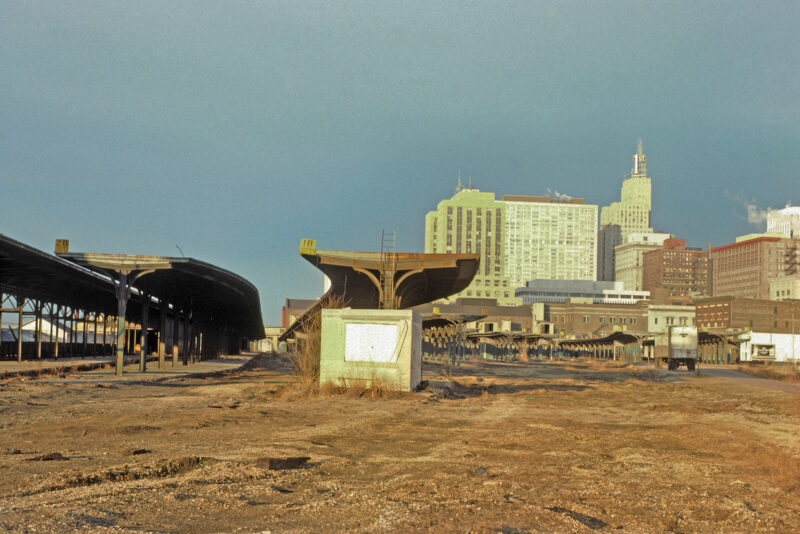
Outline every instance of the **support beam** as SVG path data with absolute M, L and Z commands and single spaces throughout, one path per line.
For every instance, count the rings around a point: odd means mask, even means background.
M 22 357 L 22 335 L 23 313 L 23 309 L 25 300 L 24 297 L 19 296 L 17 297 L 18 313 L 18 327 L 17 350 L 17 361 L 21 363 Z
M 146 372 L 147 346 L 147 332 L 149 320 L 149 306 L 150 296 L 145 294 L 146 295 L 142 295 L 142 312 L 141 339 L 140 354 L 139 371 L 143 373 Z
M 130 295 L 130 288 L 128 284 L 128 272 L 118 272 L 117 277 L 118 285 L 116 286 L 117 308 L 117 345 L 115 367 L 115 374 L 120 377 L 123 373 L 125 336 L 125 318 L 128 299 Z

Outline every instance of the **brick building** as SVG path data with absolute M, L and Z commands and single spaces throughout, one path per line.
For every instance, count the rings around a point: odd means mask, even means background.
M 647 301 L 640 301 L 634 304 L 594 304 L 588 299 L 582 303 L 580 298 L 561 303 L 551 303 L 543 304 L 544 310 L 544 321 L 551 324 L 553 333 L 563 332 L 567 335 L 589 338 L 605 337 L 615 331 L 626 331 L 634 333 L 646 333 L 648 329 L 647 306 Z
M 712 249 L 713 259 L 713 296 L 733 296 L 757 299 L 770 299 L 770 278 L 795 275 L 798 271 L 797 251 L 800 240 L 761 235 L 756 237 L 746 236 L 739 238 L 737 242 Z
M 728 296 L 715 296 L 696 300 L 695 320 L 698 327 L 719 328 L 735 328 L 759 332 L 770 332 L 780 334 L 787 334 L 800 333 L 800 301 L 775 301 Z
M 671 296 L 689 295 L 696 296 L 711 296 L 711 278 L 710 255 L 708 251 L 695 248 L 686 248 L 684 239 L 671 238 L 664 240 L 663 247 L 642 253 L 642 289 L 653 293 L 662 289 Z

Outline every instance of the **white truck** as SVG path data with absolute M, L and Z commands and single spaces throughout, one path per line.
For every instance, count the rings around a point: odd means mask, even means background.
M 669 326 L 667 332 L 656 337 L 655 344 L 655 356 L 656 366 L 660 367 L 665 361 L 669 370 L 674 370 L 685 364 L 689 372 L 696 369 L 698 353 L 698 333 L 696 327 L 688 326 Z

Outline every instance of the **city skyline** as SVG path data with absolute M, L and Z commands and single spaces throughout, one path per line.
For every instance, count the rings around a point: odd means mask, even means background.
M 605 207 L 617 198 L 639 138 L 643 139 L 653 183 L 652 227 L 686 239 L 689 246 L 722 245 L 756 229 L 766 207 L 780 208 L 793 201 L 800 172 L 800 75 L 794 67 L 800 60 L 793 21 L 800 18 L 798 3 L 702 5 L 686 2 L 643 4 L 635 2 L 518 4 L 509 2 L 445 3 L 278 3 L 226 6 L 209 2 L 110 4 L 19 3 L 0 0 L 0 178 L 5 202 L 0 213 L 3 234 L 50 252 L 56 238 L 70 239 L 73 250 L 187 256 L 221 266 L 250 280 L 260 291 L 265 322 L 276 325 L 284 297 L 313 298 L 320 294 L 320 276 L 297 256 L 297 243 L 307 236 L 326 249 L 377 250 L 381 229 L 397 229 L 399 250 L 423 250 L 425 214 L 453 192 L 460 171 L 464 182 L 498 194 L 543 195 L 549 189 Z

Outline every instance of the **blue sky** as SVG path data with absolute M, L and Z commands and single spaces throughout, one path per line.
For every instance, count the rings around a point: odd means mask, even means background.
M 377 250 L 381 229 L 397 230 L 400 250 L 422 251 L 425 214 L 453 192 L 459 171 L 477 187 L 499 194 L 545 195 L 548 188 L 604 206 L 617 198 L 638 139 L 642 137 L 654 188 L 653 226 L 686 238 L 691 246 L 724 245 L 739 235 L 762 229 L 747 221 L 746 203 L 762 209 L 800 202 L 800 47 L 798 2 L 311 2 L 14 2 L 0 0 L 0 232 L 50 252 L 56 238 L 70 238 L 73 250 L 179 255 L 176 244 L 189 256 L 222 266 L 251 280 L 260 291 L 265 322 L 277 324 L 284 297 L 313 298 L 321 292 L 321 275 L 296 254 L 301 237 L 315 238 L 322 249 Z

